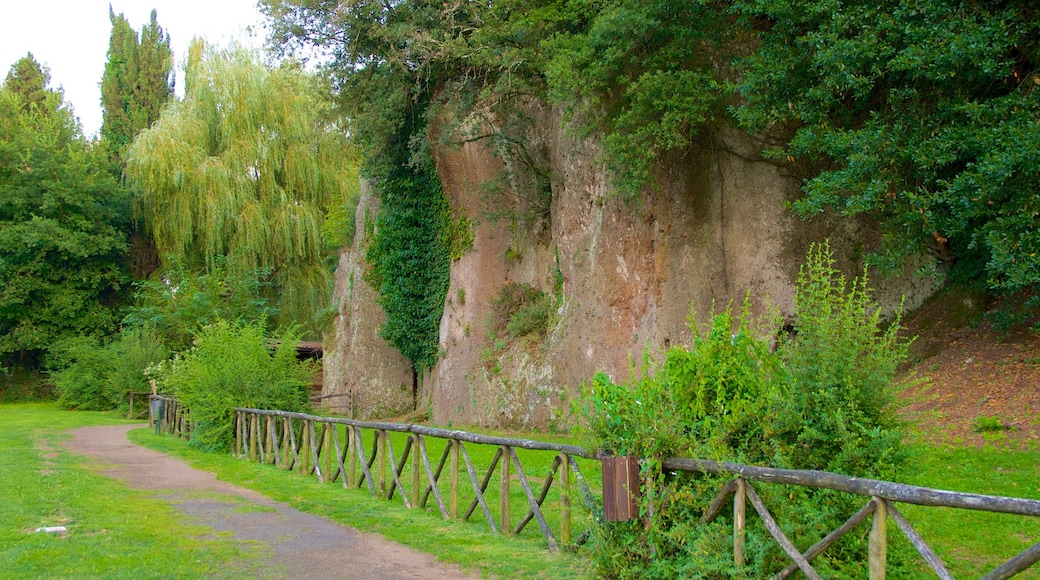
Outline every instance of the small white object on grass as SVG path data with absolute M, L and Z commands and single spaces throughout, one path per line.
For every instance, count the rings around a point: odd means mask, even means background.
M 52 533 L 66 533 L 67 530 L 65 526 L 53 526 L 49 527 L 41 527 L 36 529 L 35 532 Z

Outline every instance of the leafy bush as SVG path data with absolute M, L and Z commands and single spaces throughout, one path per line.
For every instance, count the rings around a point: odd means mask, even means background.
M 66 408 L 84 410 L 106 410 L 127 408 L 129 392 L 147 392 L 150 388 L 146 371 L 152 366 L 166 359 L 170 352 L 155 333 L 145 329 L 125 329 L 107 344 L 93 336 L 79 336 L 66 339 L 56 344 L 49 360 L 51 369 L 50 378 L 58 391 L 60 404 Z
M 50 375 L 50 381 L 54 384 L 59 395 L 59 404 L 65 408 L 84 410 L 107 410 L 113 408 L 113 402 L 109 400 L 105 389 L 106 379 L 111 367 L 107 351 L 101 344 L 99 338 L 92 336 L 76 336 L 64 339 L 55 344 L 50 355 L 50 365 L 53 369 Z
M 506 332 L 512 337 L 517 338 L 532 334 L 543 335 L 546 331 L 552 312 L 553 305 L 551 296 L 527 284 L 514 282 L 503 287 L 496 298 L 492 299 L 493 329 L 497 335 Z
M 233 274 L 226 266 L 225 260 L 219 257 L 207 272 L 191 272 L 173 257 L 168 257 L 170 265 L 160 278 L 138 282 L 134 306 L 122 321 L 126 327 L 153 329 L 172 349 L 181 350 L 190 346 L 193 337 L 201 328 L 221 320 L 240 320 L 267 324 L 277 312 L 269 305 L 272 288 L 269 273 L 264 270 L 254 270 L 242 275 Z
M 588 548 L 602 576 L 633 578 L 678 577 L 769 576 L 790 562 L 757 521 L 750 517 L 745 570 L 732 566 L 732 522 L 725 515 L 711 524 L 699 525 L 699 518 L 727 478 L 718 476 L 665 474 L 659 469 L 662 457 L 687 456 L 796 469 L 818 469 L 858 476 L 891 477 L 905 458 L 889 388 L 897 365 L 906 357 L 906 346 L 895 339 L 899 320 L 885 329 L 871 301 L 865 275 L 849 283 L 834 267 L 827 245 L 813 247 L 796 283 L 796 335 L 777 341 L 774 350 L 764 337 L 776 336 L 776 323 L 751 319 L 746 301 L 738 317 L 729 309 L 715 314 L 705 329 L 692 324 L 695 337 L 690 347 L 671 347 L 660 362 L 648 361 L 654 371 L 624 387 L 600 372 L 585 393 L 584 405 L 593 447 L 619 454 L 635 454 L 642 458 L 641 512 L 646 521 L 608 524 L 597 527 Z M 795 545 L 808 546 L 842 523 L 864 501 L 834 492 L 789 486 L 754 486 Z M 846 537 L 813 562 L 824 576 L 846 577 L 867 554 L 863 538 Z M 889 559 L 898 567 L 903 553 L 894 548 Z
M 159 370 L 160 384 L 163 391 L 177 397 L 190 411 L 193 425 L 191 444 L 208 451 L 227 451 L 234 441 L 233 409 L 238 406 L 296 411 L 308 410 L 308 389 L 314 369 L 311 363 L 296 361 L 296 346 L 300 339 L 295 331 L 284 332 L 279 336 L 269 336 L 260 323 L 230 322 L 221 321 L 201 329 L 195 337 L 194 345 L 188 352 L 165 365 Z

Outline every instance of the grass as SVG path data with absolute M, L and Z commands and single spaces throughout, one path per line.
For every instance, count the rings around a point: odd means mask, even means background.
M 980 577 L 1040 540 L 1040 518 L 957 509 L 926 507 L 900 504 L 899 508 L 915 528 L 943 560 L 954 577 Z M 905 483 L 949 490 L 1036 499 L 1040 499 L 1040 459 L 1036 452 L 1004 449 L 991 446 L 983 449 L 915 444 L 911 448 L 914 453 L 913 462 L 914 469 L 908 471 Z M 1040 578 L 1040 570 L 1036 566 L 1016 577 L 1023 578 Z M 900 533 L 890 526 L 890 533 Z
M 371 497 L 366 489 L 344 489 L 341 482 L 321 483 L 315 478 L 285 471 L 273 466 L 236 459 L 229 454 L 211 454 L 196 450 L 183 441 L 169 436 L 159 436 L 147 430 L 130 431 L 131 441 L 182 458 L 195 467 L 216 473 L 218 478 L 251 489 L 303 511 L 322 516 L 367 532 L 379 533 L 388 539 L 434 555 L 441 561 L 458 564 L 465 569 L 500 578 L 528 578 L 565 579 L 586 577 L 587 561 L 565 550 L 555 554 L 549 552 L 536 523 L 532 521 L 519 536 L 504 538 L 489 531 L 479 506 L 468 522 L 443 522 L 432 495 L 425 509 L 407 509 L 396 495 L 392 502 Z M 521 450 L 518 454 L 536 493 L 554 455 Z M 514 526 L 525 515 L 527 503 L 513 470 L 510 517 Z M 466 445 L 479 478 L 490 462 L 496 448 L 480 445 Z M 544 513 L 550 526 L 559 534 L 558 494 L 551 493 L 544 505 Z M 464 464 L 461 460 L 459 511 L 464 512 L 473 496 Z M 498 521 L 498 476 L 491 481 L 484 497 Z M 443 441 L 427 438 L 428 451 L 434 470 L 444 447 Z M 576 537 L 591 521 L 591 517 L 575 506 L 573 530 Z M 395 453 L 399 458 L 404 448 L 403 434 L 391 434 Z M 411 489 L 410 462 L 401 477 L 406 489 Z M 447 474 L 445 470 L 439 489 L 447 505 Z M 370 450 L 372 433 L 363 438 L 366 450 Z
M 208 528 L 185 525 L 170 504 L 96 474 L 82 459 L 61 449 L 62 431 L 75 427 L 126 422 L 107 414 L 62 411 L 50 404 L 27 405 L 0 405 L 0 485 L 6 495 L 0 507 L 0 577 L 22 578 L 84 576 L 120 578 L 240 575 L 227 566 L 256 554 L 256 548 L 213 536 Z M 182 458 L 197 467 L 216 473 L 220 479 L 253 489 L 296 508 L 387 537 L 486 576 L 505 578 L 579 578 L 588 575 L 586 559 L 566 551 L 557 555 L 549 553 L 534 521 L 516 538 L 502 538 L 489 532 L 478 507 L 469 523 L 442 521 L 432 499 L 425 510 L 406 510 L 396 497 L 393 502 L 371 498 L 366 490 L 344 490 L 340 483 L 322 484 L 314 478 L 191 448 L 186 442 L 143 429 L 130 432 L 133 441 Z M 957 577 L 978 577 L 1040 540 L 1040 520 L 1035 518 L 902 504 L 898 507 Z M 912 443 L 913 459 L 902 482 L 944 489 L 1040 499 L 1040 463 L 1035 452 L 989 447 L 985 450 L 918 443 Z M 553 454 L 520 451 L 521 462 L 536 492 Z M 466 445 L 480 477 L 489 464 L 494 447 Z M 513 525 L 526 513 L 526 503 L 514 471 L 511 498 Z M 553 490 L 543 510 L 553 529 L 559 531 L 558 494 Z M 573 530 L 576 537 L 591 521 L 591 516 L 575 506 Z M 70 532 L 64 537 L 33 533 L 36 527 L 65 524 Z M 497 474 L 487 489 L 487 502 L 498 519 Z M 595 463 L 582 463 L 584 475 L 594 485 L 600 478 Z M 435 467 L 444 443 L 428 438 L 431 461 Z M 892 541 L 904 542 L 894 524 L 889 526 Z M 395 435 L 394 448 L 399 457 L 405 442 Z M 1020 577 L 1040 579 L 1040 570 L 1030 570 Z M 468 476 L 463 469 L 460 489 L 469 489 Z M 460 497 L 461 511 L 468 505 L 471 492 Z M 411 485 L 407 469 L 402 477 L 406 487 Z M 364 446 L 371 448 L 370 432 Z M 539 435 L 538 439 L 562 439 Z
M 213 531 L 206 527 L 186 525 L 174 508 L 164 501 L 151 498 L 147 493 L 130 489 L 117 480 L 98 475 L 85 458 L 66 452 L 60 443 L 69 437 L 62 432 L 78 427 L 127 423 L 111 414 L 64 411 L 51 404 L 0 405 L 0 487 L 3 491 L 0 514 L 0 578 L 94 577 L 117 578 L 238 577 L 243 572 L 233 564 L 253 554 L 253 548 L 238 542 L 205 536 Z M 34 532 L 43 526 L 65 526 L 69 531 L 63 536 Z

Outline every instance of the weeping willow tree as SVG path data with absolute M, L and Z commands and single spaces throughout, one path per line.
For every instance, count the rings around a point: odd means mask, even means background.
M 332 117 L 315 78 L 292 63 L 273 68 L 264 65 L 257 54 L 239 46 L 217 51 L 197 40 L 191 45 L 187 66 L 184 98 L 171 104 L 156 123 L 137 137 L 127 153 L 127 176 L 141 193 L 135 205 L 164 260 L 182 263 L 201 272 L 211 272 L 219 265 L 238 277 L 262 271 L 275 290 L 280 322 L 310 325 L 324 305 L 328 304 L 332 286 L 329 272 L 323 261 L 322 224 L 328 210 L 342 206 L 359 189 L 358 156 L 348 141 L 345 128 Z

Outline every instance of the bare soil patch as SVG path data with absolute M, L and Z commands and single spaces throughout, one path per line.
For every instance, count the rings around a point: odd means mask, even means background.
M 919 337 L 913 345 L 916 360 L 906 376 L 911 385 L 899 395 L 905 405 L 901 413 L 919 428 L 922 436 L 931 443 L 975 446 L 997 445 L 1023 449 L 1037 449 L 1040 445 L 1040 337 L 1027 329 L 1005 334 L 996 331 L 984 319 L 976 298 L 947 292 L 929 302 L 911 317 L 906 325 L 908 334 Z
M 434 557 L 386 540 L 375 534 L 367 534 L 314 515 L 304 513 L 250 490 L 219 481 L 212 473 L 196 469 L 179 460 L 133 444 L 126 438 L 126 432 L 139 425 L 82 428 L 70 431 L 72 438 L 66 445 L 70 451 L 97 459 L 100 473 L 126 481 L 131 488 L 157 491 L 155 496 L 169 501 L 193 523 L 208 526 L 216 532 L 230 532 L 232 541 L 255 542 L 266 548 L 267 562 L 247 562 L 248 569 L 273 578 L 325 578 L 340 577 L 367 580 L 440 580 L 478 577 L 465 575 L 459 567 L 437 562 Z

